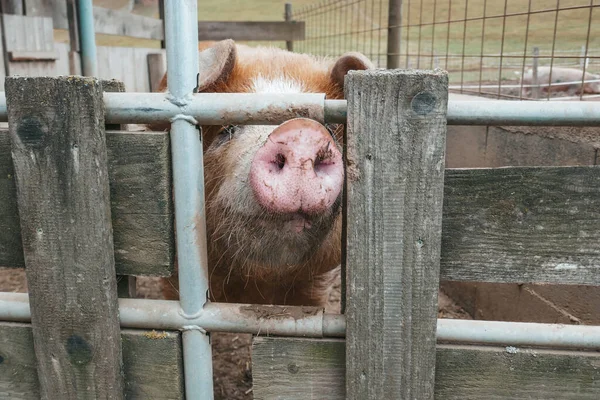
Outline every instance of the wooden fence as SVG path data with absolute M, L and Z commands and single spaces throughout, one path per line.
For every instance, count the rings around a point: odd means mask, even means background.
M 444 170 L 448 75 L 439 72 L 375 71 L 350 73 L 345 84 L 348 103 L 346 151 L 353 172 L 348 179 L 345 211 L 346 339 L 320 339 L 255 337 L 253 347 L 253 392 L 256 399 L 465 398 L 599 398 L 600 353 L 588 351 L 513 348 L 436 343 L 437 294 L 439 279 L 498 282 L 535 282 L 600 285 L 600 167 L 545 167 Z M 118 330 L 116 274 L 167 276 L 173 269 L 173 218 L 168 133 L 136 133 L 106 130 L 101 97 L 108 83 L 86 78 L 9 78 L 6 89 L 10 129 L 0 133 L 0 265 L 27 266 L 33 324 L 0 323 L 0 398 L 33 399 L 42 394 L 74 398 L 101 393 L 129 398 L 183 398 L 181 335 L 175 331 Z
M 435 343 L 436 298 L 439 280 L 600 285 L 600 167 L 534 167 L 443 170 L 445 129 L 444 108 L 446 82 L 434 75 L 424 77 L 351 73 L 345 84 L 348 101 L 347 146 L 348 158 L 358 170 L 359 180 L 348 183 L 346 233 L 347 340 L 258 337 L 252 342 L 254 398 L 384 399 L 501 399 L 530 398 L 591 399 L 600 396 L 600 356 L 598 352 Z

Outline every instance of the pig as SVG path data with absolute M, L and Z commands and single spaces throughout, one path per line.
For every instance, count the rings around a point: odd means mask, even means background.
M 327 125 L 305 118 L 295 118 L 276 126 L 202 126 L 205 172 L 206 220 L 209 269 L 210 301 L 238 303 L 313 306 L 326 306 L 332 285 L 339 279 L 339 267 L 341 259 L 341 196 L 345 173 L 342 155 L 343 125 Z M 364 70 L 374 68 L 370 60 L 362 54 L 354 52 L 347 53 L 338 58 L 317 57 L 268 47 L 251 47 L 224 40 L 198 46 L 200 64 L 198 93 L 325 93 L 327 99 L 343 99 L 344 76 L 351 70 Z M 163 293 L 166 299 L 178 299 L 178 279 L 176 274 L 163 281 Z M 148 126 L 152 130 L 168 129 L 167 123 Z M 166 91 L 166 73 L 157 90 Z
M 573 68 L 553 67 L 552 70 L 546 66 L 538 67 L 538 82 L 540 85 L 540 91 L 547 93 L 549 90 L 553 92 L 564 91 L 572 95 L 582 93 L 582 87 L 581 82 L 584 75 L 582 70 Z M 600 79 L 600 75 L 590 73 L 586 71 L 585 76 L 585 82 L 583 85 L 583 93 L 600 93 L 600 82 L 587 82 L 587 81 Z M 528 85 L 533 84 L 533 70 L 530 68 L 523 76 L 522 80 L 523 84 Z M 550 71 L 552 71 L 552 84 L 563 82 L 576 82 L 578 83 L 550 86 L 548 85 L 550 78 Z M 523 97 L 532 92 L 530 88 L 523 88 Z

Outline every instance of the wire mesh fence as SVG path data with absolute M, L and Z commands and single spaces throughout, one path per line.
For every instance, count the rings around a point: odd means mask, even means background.
M 347 51 L 361 51 L 379 67 L 389 67 L 390 59 L 402 68 L 443 68 L 449 72 L 450 90 L 496 98 L 560 100 L 598 100 L 600 96 L 600 0 L 353 0 L 328 0 L 305 7 L 294 14 L 293 19 L 306 21 L 306 40 L 298 43 L 296 50 L 321 55 L 339 55 Z M 395 35 L 399 36 L 399 46 L 390 48 L 388 38 L 394 39 Z M 399 18 L 394 19 L 393 11 L 396 7 L 400 9 Z

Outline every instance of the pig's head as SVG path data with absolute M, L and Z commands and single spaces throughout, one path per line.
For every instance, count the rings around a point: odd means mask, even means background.
M 344 168 L 341 150 L 343 129 L 341 125 L 323 125 L 307 118 L 297 118 L 285 122 L 278 126 L 203 126 L 207 222 L 210 262 L 215 269 L 230 273 L 236 270 L 245 274 L 268 275 L 268 272 L 283 273 L 308 265 L 323 272 L 336 267 L 340 263 L 341 244 L 340 238 L 341 224 L 340 213 Z M 230 39 L 212 45 L 200 51 L 199 92 L 241 93 L 325 93 L 328 99 L 342 99 L 344 78 L 349 70 L 362 70 L 372 68 L 371 62 L 359 53 L 349 53 L 337 59 L 319 58 L 303 54 L 292 53 L 275 48 L 253 48 L 234 44 Z

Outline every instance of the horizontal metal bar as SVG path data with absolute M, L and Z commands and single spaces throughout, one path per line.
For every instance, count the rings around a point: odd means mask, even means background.
M 193 95 L 186 103 L 179 106 L 171 102 L 170 94 L 162 93 L 120 93 L 116 96 L 111 93 L 106 93 L 104 98 L 107 122 L 116 124 L 135 123 L 150 123 L 168 121 L 179 116 L 188 116 L 193 118 L 197 123 L 206 125 L 247 124 L 262 125 L 277 124 L 296 117 L 307 117 L 324 123 L 325 94 L 281 94 L 229 93 L 203 93 Z
M 209 332 L 223 332 L 310 337 L 343 337 L 345 332 L 345 318 L 341 315 L 324 314 L 323 308 L 313 307 L 273 306 L 220 303 L 207 303 L 201 312 L 191 318 L 184 318 L 178 301 L 161 300 L 123 299 L 119 300 L 119 308 L 121 327 L 126 328 L 176 330 L 194 329 L 198 327 Z M 31 322 L 28 293 L 10 293 L 0 292 L 0 321 L 19 322 Z
M 179 106 L 172 103 L 168 94 L 162 93 L 105 93 L 106 122 L 113 124 L 142 124 L 168 121 L 179 118 L 193 118 L 198 124 L 213 125 L 236 124 L 273 125 L 300 116 L 328 123 L 346 123 L 347 100 L 325 100 L 324 94 L 254 94 L 250 93 L 238 94 L 204 93 L 195 95 L 186 104 Z M 582 102 L 562 101 L 550 102 L 530 101 L 482 100 L 475 101 L 450 101 L 448 106 L 447 125 L 535 126 L 600 126 L 600 102 Z M 0 91 L 0 122 L 7 122 L 7 111 L 5 93 Z
M 564 102 L 520 101 L 494 100 L 482 101 L 457 101 L 449 102 L 447 124 L 452 125 L 478 125 L 501 126 L 600 126 L 600 102 L 574 102 L 570 101 Z
M 543 347 L 594 349 L 600 349 L 600 326 L 532 323 L 471 320 L 438 319 L 437 326 L 437 340 L 441 341 L 493 345 L 530 346 Z
M 345 337 L 346 324 L 344 315 L 334 314 L 325 314 L 322 309 L 313 307 L 248 305 L 244 304 L 208 303 L 198 315 L 188 319 L 181 315 L 178 301 L 135 299 L 119 299 L 121 324 L 123 328 L 183 330 L 200 328 L 210 332 L 220 331 L 225 332 L 288 336 L 315 337 Z M 441 342 L 452 342 L 495 345 L 593 349 L 600 349 L 600 326 L 530 323 L 471 320 L 437 319 L 437 340 Z M 0 293 L 0 321 L 19 322 L 30 322 L 30 313 L 27 293 Z

